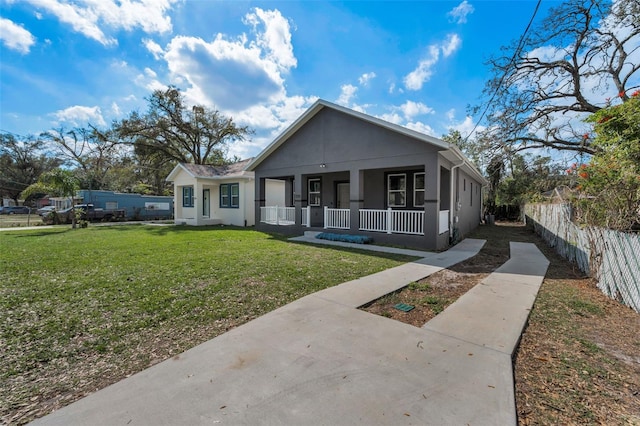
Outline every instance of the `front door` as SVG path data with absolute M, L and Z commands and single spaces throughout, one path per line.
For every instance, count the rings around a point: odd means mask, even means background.
M 209 217 L 210 215 L 210 189 L 203 189 L 203 209 L 202 213 L 204 217 Z
M 350 209 L 350 185 L 347 181 L 346 183 L 337 183 L 337 200 L 336 204 L 338 209 Z

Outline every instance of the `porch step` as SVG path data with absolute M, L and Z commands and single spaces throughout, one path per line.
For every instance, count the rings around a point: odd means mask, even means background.
M 316 231 L 304 231 L 304 237 L 313 238 L 317 238 L 315 237 L 321 233 L 322 232 Z

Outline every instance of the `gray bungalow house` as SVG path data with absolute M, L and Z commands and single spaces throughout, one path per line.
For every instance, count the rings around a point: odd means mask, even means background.
M 471 162 L 455 146 L 441 140 L 323 100 L 319 100 L 256 157 L 245 169 L 255 176 L 255 207 L 256 227 L 261 230 L 300 235 L 307 230 L 364 235 L 371 237 L 377 242 L 427 249 L 443 249 L 475 228 L 481 220 L 482 187 L 487 182 Z M 284 182 L 280 205 L 270 205 L 269 183 L 275 180 Z

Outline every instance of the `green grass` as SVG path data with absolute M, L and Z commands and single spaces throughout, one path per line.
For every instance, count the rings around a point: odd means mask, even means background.
M 437 315 L 442 312 L 449 303 L 449 300 L 445 299 L 435 296 L 427 296 L 419 302 L 425 305 L 429 305 L 433 312 Z
M 284 238 L 246 229 L 132 226 L 114 226 L 83 229 L 45 229 L 34 231 L 6 231 L 0 234 L 0 377 L 0 400 L 8 399 L 9 388 L 22 395 L 0 405 L 3 415 L 43 390 L 40 384 L 27 383 L 44 367 L 53 376 L 56 369 L 71 369 L 67 373 L 72 376 L 75 363 L 104 356 L 112 362 L 124 364 L 111 368 L 128 371 L 127 362 L 143 365 L 150 359 L 137 348 L 161 346 L 163 342 L 154 343 L 153 337 L 181 343 L 175 350 L 183 350 L 213 336 L 201 336 L 198 330 L 208 328 L 217 332 L 247 321 L 312 292 L 398 265 L 413 258 L 402 256 L 288 243 Z M 15 389 L 16 383 L 25 379 L 25 389 Z

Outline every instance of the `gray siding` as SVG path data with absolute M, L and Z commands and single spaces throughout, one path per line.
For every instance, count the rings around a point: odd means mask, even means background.
M 290 204 L 296 207 L 297 222 L 301 214 L 300 208 L 307 206 L 308 196 L 307 179 L 315 177 L 322 178 L 321 207 L 312 207 L 311 224 L 314 228 L 323 224 L 322 206 L 336 207 L 335 186 L 338 182 L 350 182 L 351 233 L 358 222 L 358 209 L 387 209 L 386 177 L 388 173 L 407 173 L 407 210 L 425 209 L 425 236 L 391 235 L 379 233 L 371 233 L 375 241 L 400 244 L 427 249 L 445 248 L 449 241 L 449 233 L 438 234 L 439 210 L 448 210 L 449 200 L 441 200 L 440 195 L 442 190 L 448 198 L 450 182 L 441 182 L 441 168 L 450 169 L 452 165 L 439 154 L 439 147 L 329 108 L 323 108 L 254 168 L 256 183 L 256 214 L 259 218 L 259 209 L 264 203 L 264 197 L 260 189 L 265 178 L 279 178 L 293 181 L 293 199 Z M 425 172 L 425 206 L 414 206 L 412 193 L 413 183 L 412 177 L 415 172 Z M 306 229 L 299 226 L 279 227 L 258 223 L 257 228 L 272 231 L 299 234 Z M 473 222 L 464 227 L 471 229 L 478 224 Z M 466 220 L 468 212 L 460 221 Z

